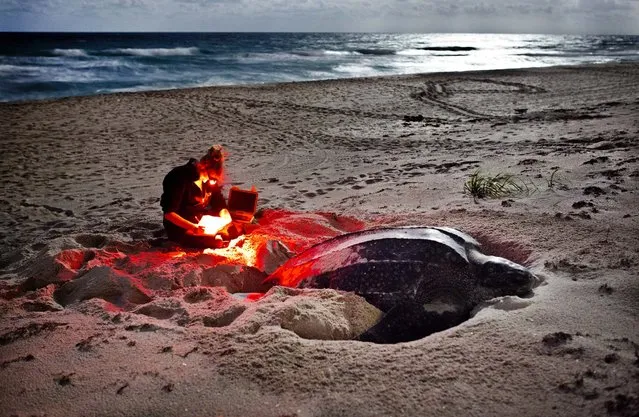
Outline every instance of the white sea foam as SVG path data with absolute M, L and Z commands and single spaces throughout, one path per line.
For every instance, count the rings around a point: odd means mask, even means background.
M 110 52 L 126 55 L 149 57 L 154 56 L 187 56 L 199 54 L 199 49 L 196 47 L 178 47 L 176 48 L 119 48 L 110 50 Z
M 303 57 L 315 57 L 336 56 L 340 57 L 342 56 L 346 56 L 363 55 L 360 53 L 355 51 L 337 50 L 297 50 L 289 54 L 296 58 Z
M 422 50 L 418 49 L 405 49 L 397 52 L 396 54 L 402 56 L 417 56 L 432 55 L 433 51 Z
M 0 65 L 0 73 L 5 74 L 20 73 L 27 72 L 34 69 L 37 69 L 37 67 L 22 66 L 14 65 L 6 65 L 2 64 L 4 65 Z
M 98 59 L 100 60 L 83 61 L 79 61 L 67 64 L 69 68 L 84 70 L 89 70 L 105 68 L 122 70 L 123 69 L 139 70 L 142 69 L 147 68 L 147 65 L 133 61 L 129 59 Z M 117 76 L 116 72 L 113 76 Z
M 96 74 L 92 72 L 84 71 L 79 71 L 67 69 L 60 69 L 58 70 L 50 70 L 46 72 L 46 78 L 47 82 L 73 83 L 75 84 L 80 83 L 84 83 L 88 84 L 94 82 L 102 80 L 102 77 L 100 77 Z
M 329 79 L 336 78 L 336 74 L 333 73 L 328 71 L 306 71 L 307 79 L 317 80 L 320 79 Z
M 326 55 L 348 56 L 351 55 L 362 55 L 359 53 L 354 51 L 350 51 L 330 50 L 326 50 L 322 52 Z
M 98 89 L 96 93 L 118 93 L 135 92 L 156 91 L 169 90 L 179 88 L 177 87 L 167 87 L 161 88 L 163 87 L 149 86 L 134 86 L 136 87 L 116 88 L 108 88 Z
M 361 64 L 342 64 L 335 67 L 334 70 L 335 72 L 348 74 L 348 76 L 357 77 L 362 77 L 379 75 L 382 73 L 370 66 Z
M 274 53 L 248 53 L 236 56 L 237 61 L 243 63 L 266 63 L 286 61 L 297 61 L 305 58 L 309 59 L 312 58 L 316 58 L 320 56 L 320 54 L 311 55 L 311 54 L 281 52 Z
M 53 50 L 53 54 L 61 56 L 72 57 L 87 57 L 88 55 L 86 51 L 82 49 L 57 49 L 57 48 Z

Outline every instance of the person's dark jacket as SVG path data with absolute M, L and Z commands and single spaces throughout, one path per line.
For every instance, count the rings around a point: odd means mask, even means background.
M 222 187 L 218 184 L 212 185 L 208 183 L 204 184 L 201 189 L 194 183 L 200 178 L 195 159 L 190 159 L 186 164 L 172 169 L 165 177 L 163 181 L 163 193 L 160 200 L 161 207 L 164 213 L 173 212 L 196 224 L 204 214 L 218 215 L 221 209 L 228 208 L 222 193 Z M 187 231 L 165 219 L 164 226 L 170 240 L 178 240 Z

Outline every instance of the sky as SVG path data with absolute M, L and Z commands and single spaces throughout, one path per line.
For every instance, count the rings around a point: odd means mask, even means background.
M 0 31 L 115 31 L 138 32 L 152 31 L 257 32 L 404 32 L 428 33 L 437 32 L 531 33 L 606 34 L 639 34 L 639 0 L 0 0 Z

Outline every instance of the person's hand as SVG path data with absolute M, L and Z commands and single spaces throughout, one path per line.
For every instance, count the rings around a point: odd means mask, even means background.
M 228 209 L 221 209 L 218 216 L 226 220 L 232 221 L 232 217 Z
M 194 224 L 193 227 L 186 233 L 193 235 L 203 235 L 205 234 L 205 230 L 203 226 L 197 225 Z

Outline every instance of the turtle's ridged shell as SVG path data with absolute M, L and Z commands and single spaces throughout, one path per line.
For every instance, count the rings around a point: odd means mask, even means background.
M 471 301 L 476 287 L 471 266 L 468 261 L 464 247 L 445 234 L 433 228 L 394 228 L 390 229 L 377 229 L 341 236 L 319 244 L 284 264 L 271 277 L 286 285 L 314 288 L 330 288 L 354 292 L 362 296 L 382 310 L 386 310 L 401 300 L 412 299 L 426 303 L 437 300 L 460 304 L 462 308 Z
M 314 288 L 328 288 L 355 292 L 386 313 L 379 323 L 360 336 L 360 340 L 390 343 L 413 340 L 458 324 L 467 319 L 473 308 L 481 302 L 500 295 L 517 294 L 532 287 L 535 277 L 525 268 L 504 259 L 481 254 L 476 240 L 462 232 L 450 228 L 405 227 L 375 229 L 343 235 L 318 244 L 288 261 L 274 272 L 268 279 L 281 285 Z
M 299 287 L 316 288 L 331 288 L 346 291 L 351 291 L 366 298 L 368 302 L 385 311 L 397 304 L 410 299 L 424 304 L 438 301 L 456 305 L 461 309 L 467 308 L 470 301 L 475 299 L 475 291 L 477 287 L 467 265 L 453 264 L 426 264 L 414 262 L 386 262 L 382 261 L 356 264 L 309 278 L 301 283 Z

